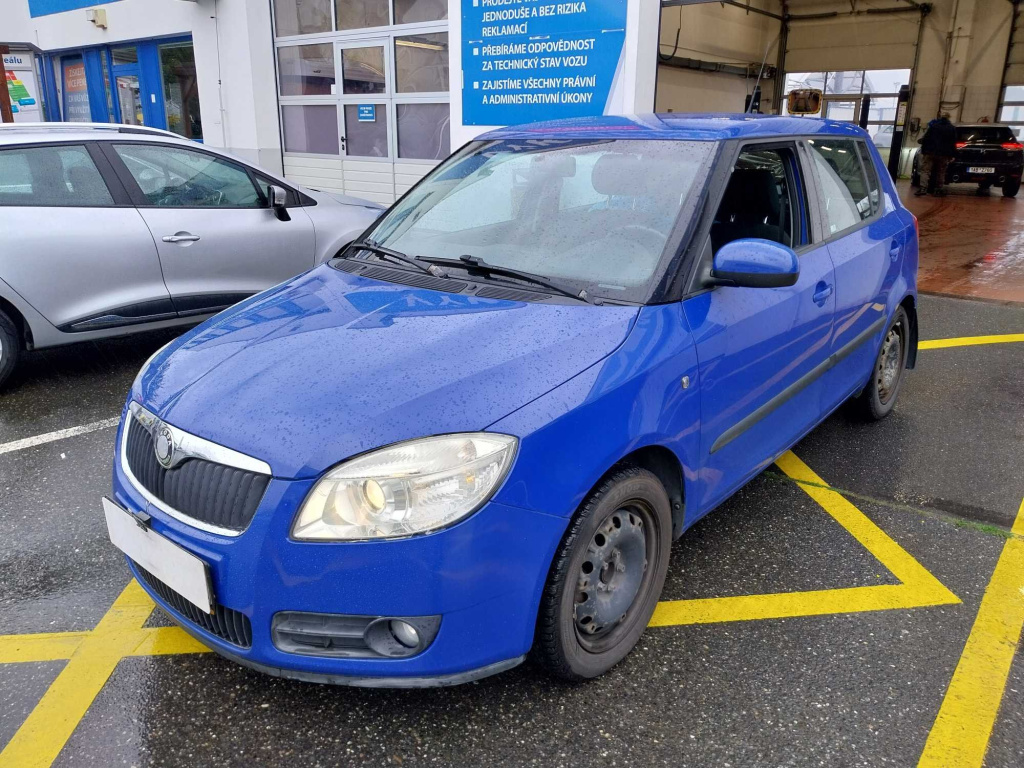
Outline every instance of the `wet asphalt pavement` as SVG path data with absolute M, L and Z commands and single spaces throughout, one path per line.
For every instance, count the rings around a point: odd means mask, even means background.
M 793 451 L 957 595 L 961 605 L 649 629 L 632 655 L 602 679 L 578 686 L 553 681 L 529 664 L 477 683 L 442 690 L 382 691 L 328 687 L 267 678 L 209 654 L 130 658 L 121 660 L 53 764 L 59 766 L 319 766 L 357 765 L 562 766 L 913 766 L 918 761 L 1024 492 L 1024 343 L 923 350 L 891 418 L 868 426 L 839 411 Z M 128 569 L 107 538 L 98 499 L 109 491 L 114 429 L 109 428 L 0 455 L 0 635 L 90 630 L 129 581 Z M 664 600 L 827 589 L 897 583 L 893 576 L 799 487 L 773 467 L 676 542 Z M 0 399 L 0 444 L 116 416 L 140 364 L 173 334 L 157 334 L 29 354 Z M 1024 332 L 1024 307 L 923 296 L 920 310 L 923 339 Z M 65 665 L 62 661 L 0 664 L 0 749 L 8 742 Z M 984 764 L 990 768 L 1017 768 L 1024 753 L 1024 651 L 1018 648 Z

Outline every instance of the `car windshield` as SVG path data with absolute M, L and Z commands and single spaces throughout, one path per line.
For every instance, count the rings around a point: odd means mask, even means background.
M 1011 128 L 1004 126 L 993 126 L 989 127 L 969 126 L 967 127 L 957 127 L 957 141 L 961 142 L 984 143 L 996 144 L 1014 141 L 1015 137 Z
M 676 222 L 682 214 L 688 220 L 715 146 L 712 142 L 616 140 L 529 139 L 476 142 L 465 147 L 432 172 L 412 193 L 393 207 L 368 236 L 377 244 L 410 256 L 455 259 L 469 255 L 492 265 L 526 272 L 567 283 L 602 298 L 636 301 L 646 300 Z

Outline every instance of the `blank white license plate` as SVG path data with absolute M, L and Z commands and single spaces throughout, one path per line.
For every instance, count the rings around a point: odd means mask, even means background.
M 170 588 L 208 614 L 213 614 L 213 604 L 208 565 L 202 560 L 178 545 L 141 524 L 128 512 L 105 496 L 102 501 L 110 541 L 136 563 Z
M 995 167 L 981 167 L 973 166 L 968 168 L 968 172 L 974 174 L 986 174 L 995 173 Z

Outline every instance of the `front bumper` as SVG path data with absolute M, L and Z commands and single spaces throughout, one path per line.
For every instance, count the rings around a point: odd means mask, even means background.
M 119 461 L 115 461 L 113 490 L 116 502 L 130 511 L 148 512 L 153 530 L 208 562 L 216 603 L 247 615 L 251 624 L 251 647 L 244 648 L 202 629 L 152 589 L 129 561 L 135 576 L 157 604 L 201 642 L 227 658 L 271 674 L 306 680 L 362 685 L 418 687 L 455 684 L 516 666 L 532 645 L 537 609 L 552 557 L 568 522 L 565 518 L 492 502 L 460 523 L 435 533 L 393 541 L 329 543 L 292 541 L 288 536 L 295 512 L 316 480 L 272 480 L 250 525 L 241 535 L 230 537 L 199 530 L 149 504 L 123 473 Z M 373 616 L 441 616 L 440 627 L 431 645 L 416 655 L 404 658 L 330 658 L 282 652 L 273 643 L 271 628 L 274 614 L 284 611 Z

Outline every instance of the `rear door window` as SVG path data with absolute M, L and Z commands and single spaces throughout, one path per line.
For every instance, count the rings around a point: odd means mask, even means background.
M 855 141 L 847 139 L 814 138 L 808 140 L 819 184 L 820 200 L 823 213 L 826 236 L 831 237 L 858 224 L 872 215 L 872 204 L 869 189 Z
M 114 202 L 108 187 L 84 144 L 42 147 L 25 147 L 0 150 L 0 206 L 85 207 L 112 206 Z
M 874 215 L 880 209 L 881 198 L 880 185 L 874 162 L 865 142 L 858 141 L 855 142 L 863 164 L 867 179 L 871 209 L 871 214 Z

